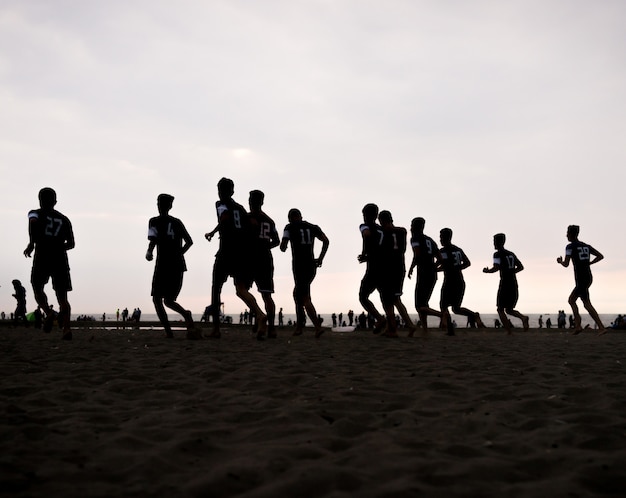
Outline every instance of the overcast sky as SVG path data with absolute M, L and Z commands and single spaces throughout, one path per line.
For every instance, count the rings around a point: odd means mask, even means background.
M 0 266 L 0 310 L 14 311 L 11 280 L 18 277 L 26 284 L 30 310 L 35 306 L 29 282 L 32 261 L 21 254 L 28 243 L 27 212 L 38 207 L 37 192 L 48 185 L 58 193 L 58 209 L 72 219 L 77 246 L 70 254 L 74 290 L 70 295 L 74 313 L 112 313 L 123 306 L 154 313 L 149 292 L 154 262 L 145 261 L 148 219 L 156 214 L 156 196 L 163 191 L 176 196 L 171 214 L 183 220 L 195 242 L 187 255 L 188 268 L 179 302 L 199 314 L 210 301 L 211 272 L 218 241 L 207 242 L 202 235 L 215 226 L 216 183 L 223 175 L 235 181 L 235 200 L 247 206 L 248 191 L 261 188 L 266 194 L 265 209 L 282 232 L 289 208 L 300 207 L 304 219 L 321 226 L 331 240 L 330 249 L 312 289 L 319 313 L 359 311 L 358 288 L 365 266 L 359 265 L 361 208 L 368 201 L 392 212 L 396 225 L 408 227 L 413 216 L 426 218 L 426 233 L 438 240 L 439 229 L 448 226 L 473 263 L 465 272 L 467 287 L 464 304 L 483 313 L 494 313 L 498 276 L 481 273 L 493 260 L 492 234 L 505 231 L 508 247 L 523 261 L 518 309 L 529 313 L 551 313 L 567 308 L 567 298 L 574 284 L 573 271 L 557 265 L 556 258 L 564 253 L 566 225 L 580 224 L 580 238 L 602 252 L 606 259 L 593 267 L 592 300 L 601 313 L 626 312 L 626 232 L 623 227 L 626 151 L 626 4 L 620 0 L 406 1 L 323 0 L 315 1 L 121 1 L 0 1 L 0 166 L 3 179 L 0 212 L 4 233 Z M 290 253 L 275 252 L 276 303 L 292 314 Z M 226 313 L 237 314 L 244 309 L 230 282 L 224 292 Z M 406 280 L 404 301 L 413 312 L 414 280 Z M 431 304 L 438 305 L 439 283 Z

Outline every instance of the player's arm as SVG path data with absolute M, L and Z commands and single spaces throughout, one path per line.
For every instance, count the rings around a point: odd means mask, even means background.
M 325 234 L 320 230 L 317 236 L 317 237 L 322 243 L 322 248 L 319 257 L 315 260 L 316 264 L 316 266 L 321 267 L 322 265 L 323 260 L 327 252 L 329 245 L 329 240 Z
M 499 271 L 500 269 L 500 265 L 498 262 L 494 261 L 492 268 L 486 267 L 483 268 L 483 273 L 495 273 Z
M 29 215 L 29 222 L 28 226 L 29 238 L 29 242 L 24 252 L 25 257 L 30 257 L 35 247 L 35 237 L 36 225 L 38 222 L 38 216 L 32 211 Z
M 411 278 L 413 271 L 415 267 L 418 267 L 418 262 L 420 254 L 420 250 L 419 246 L 415 245 L 417 246 L 412 246 L 413 256 L 413 258 L 407 275 L 409 279 L 410 278 Z
M 598 262 L 605 258 L 604 257 L 600 252 L 593 248 L 594 247 L 589 246 L 590 252 L 594 257 L 594 258 L 590 260 L 590 265 Z
M 219 223 L 213 230 L 207 233 L 205 233 L 205 238 L 210 242 L 211 240 L 217 232 L 219 228 Z
M 156 245 L 156 241 L 154 240 L 150 240 L 147 251 L 145 256 L 146 260 L 151 261 L 152 261 L 153 257 L 153 252 Z
M 272 223 L 270 233 L 270 242 L 269 246 L 271 250 L 275 247 L 279 246 L 281 241 L 278 235 L 278 233 L 275 227 Z
M 182 223 L 181 222 L 181 227 L 183 232 L 182 237 L 183 241 L 183 245 L 181 248 L 181 254 L 185 254 L 193 244 L 193 241 L 191 237 L 186 229 Z
M 283 233 L 283 236 L 280 244 L 280 248 L 281 252 L 285 252 L 288 246 L 289 242 L 289 233 L 287 229 L 285 229 Z
M 359 254 L 357 258 L 360 264 L 367 261 L 367 250 L 366 252 L 367 242 L 368 238 L 371 236 L 371 232 L 369 228 L 366 227 L 361 229 L 362 243 L 362 250 L 360 254 Z
M 524 267 L 520 260 L 516 257 L 515 260 L 516 260 L 515 265 L 514 272 L 517 273 L 518 273 L 524 270 Z
M 65 242 L 64 247 L 65 251 L 73 249 L 75 246 L 75 242 L 73 230 L 71 223 L 68 218 L 66 221 L 68 225 L 68 230 L 67 228 L 68 233 Z
M 467 256 L 464 252 L 465 251 L 461 251 L 462 255 L 462 259 L 461 270 L 463 270 L 471 266 L 471 262 Z

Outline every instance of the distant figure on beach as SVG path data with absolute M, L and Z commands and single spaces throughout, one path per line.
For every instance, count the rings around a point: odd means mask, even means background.
M 387 330 L 384 335 L 391 337 L 397 337 L 397 326 L 395 314 L 396 308 L 409 331 L 409 335 L 413 334 L 416 329 L 401 299 L 406 271 L 405 257 L 407 245 L 407 230 L 403 227 L 398 227 L 394 225 L 391 211 L 383 210 L 378 217 L 383 233 L 383 238 L 381 246 L 381 282 L 380 293 L 387 321 Z
M 20 280 L 14 279 L 12 283 L 15 292 L 12 296 L 17 300 L 16 307 L 14 314 L 14 323 L 17 324 L 22 323 L 22 325 L 27 325 L 26 312 L 26 290 L 22 284 Z
M 512 334 L 512 325 L 507 315 L 514 316 L 522 320 L 524 332 L 529 329 L 529 317 L 514 309 L 517 303 L 519 296 L 518 284 L 516 274 L 523 271 L 524 267 L 521 262 L 514 253 L 504 248 L 506 237 L 504 233 L 499 233 L 493 236 L 494 247 L 496 250 L 493 257 L 493 264 L 492 268 L 486 267 L 483 270 L 484 273 L 500 272 L 500 282 L 497 297 L 497 311 L 504 327 L 508 334 Z
M 291 245 L 292 259 L 292 268 L 294 279 L 294 289 L 293 294 L 296 311 L 296 328 L 293 335 L 301 335 L 306 321 L 305 311 L 311 320 L 315 328 L 315 337 L 318 338 L 325 332 L 311 298 L 311 285 L 316 275 L 317 268 L 321 267 L 329 246 L 329 240 L 320 227 L 303 220 L 301 213 L 298 209 L 292 208 L 288 214 L 288 223 L 285 228 L 280 246 L 280 251 L 285 252 L 289 244 Z M 314 254 L 314 244 L 316 238 L 322 242 L 322 247 L 318 259 Z
M 184 272 L 187 270 L 184 255 L 194 243 L 181 220 L 168 215 L 173 205 L 174 197 L 168 194 L 160 194 L 157 199 L 158 216 L 149 219 L 148 235 L 149 245 L 145 257 L 149 261 L 153 261 L 153 250 L 157 247 L 157 256 L 153 276 L 151 293 L 156 312 L 168 338 L 173 338 L 173 334 L 165 306 L 180 314 L 184 318 L 187 328 L 187 339 L 199 339 L 199 334 L 194 328 L 194 324 L 191 312 L 182 307 L 176 300 L 182 288 Z M 124 321 L 128 315 L 128 311 L 125 307 L 122 315 Z
M 379 210 L 377 204 L 369 203 L 362 208 L 363 222 L 359 228 L 362 239 L 362 250 L 358 257 L 359 263 L 366 263 L 366 269 L 365 274 L 361 281 L 359 292 L 359 301 L 369 316 L 375 318 L 374 333 L 378 333 L 382 331 L 385 325 L 385 319 L 370 299 L 371 294 L 380 288 L 381 272 L 381 246 L 383 234 L 382 229 L 376 222 Z
M 590 266 L 602 260 L 604 256 L 593 247 L 583 242 L 578 239 L 580 228 L 576 225 L 569 225 L 566 235 L 569 242 L 565 250 L 565 258 L 559 256 L 556 262 L 565 267 L 569 266 L 571 260 L 573 264 L 575 280 L 575 288 L 571 293 L 568 301 L 572 309 L 574 316 L 574 335 L 582 332 L 580 312 L 576 301 L 580 298 L 585 308 L 598 327 L 599 335 L 605 334 L 607 330 L 602 323 L 597 312 L 591 303 L 589 295 L 589 289 L 593 280 Z
M 447 328 L 447 335 L 454 335 L 454 329 L 448 308 L 451 307 L 454 314 L 466 316 L 470 324 L 475 323 L 480 328 L 485 328 L 479 314 L 461 306 L 463 299 L 466 287 L 462 271 L 470 266 L 471 262 L 462 249 L 452 243 L 452 237 L 453 233 L 450 228 L 443 228 L 440 232 L 440 241 L 442 246 L 440 250 L 441 258 L 441 266 L 437 269 L 444 272 L 444 280 L 441 291 L 440 308 L 441 308 L 443 325 Z
M 262 210 L 264 199 L 264 193 L 259 190 L 254 190 L 249 193 L 250 220 L 252 232 L 252 259 L 253 277 L 264 302 L 267 319 L 267 338 L 276 338 L 275 323 L 276 306 L 272 296 L 274 292 L 274 264 L 271 250 L 279 245 L 280 241 L 274 221 Z M 257 338 L 262 339 L 264 334 L 257 330 Z
M 425 220 L 421 217 L 417 217 L 412 220 L 411 227 L 411 246 L 413 250 L 413 259 L 407 276 L 411 278 L 414 268 L 417 268 L 415 292 L 415 306 L 419 316 L 424 332 L 428 331 L 427 317 L 430 315 L 442 318 L 442 313 L 430 307 L 429 302 L 437 280 L 437 268 L 441 263 L 441 255 L 438 247 L 434 240 L 428 236 L 424 234 Z M 409 336 L 413 336 L 410 332 Z
M 284 325 L 284 318 L 283 309 L 282 306 L 279 310 L 278 315 L 278 325 L 279 327 L 283 327 Z
M 538 327 L 539 329 L 543 328 L 543 315 L 540 315 L 538 321 Z
M 45 314 L 43 329 L 46 333 L 51 332 L 54 320 L 56 317 L 63 332 L 62 339 L 67 340 L 72 340 L 72 333 L 70 327 L 71 308 L 68 298 L 68 292 L 72 290 L 72 286 L 67 252 L 75 247 L 74 234 L 70 220 L 54 208 L 57 202 L 56 192 L 52 188 L 46 187 L 39 191 L 40 208 L 29 212 L 29 243 L 24 252 L 25 257 L 31 257 L 34 250 L 34 257 L 31 278 L 35 300 Z M 51 278 L 59 305 L 59 314 L 55 314 L 44 291 L 44 287 Z
M 250 292 L 254 277 L 251 262 L 251 252 L 250 248 L 252 235 L 249 218 L 245 208 L 236 202 L 232 197 L 234 193 L 234 184 L 232 180 L 227 178 L 221 178 L 217 184 L 219 200 L 216 202 L 217 224 L 216 228 L 204 236 L 209 242 L 214 234 L 219 232 L 219 248 L 216 254 L 213 269 L 212 293 L 213 331 L 210 337 L 217 338 L 221 337 L 220 326 L 220 308 L 222 287 L 230 275 L 233 278 L 237 295 L 257 317 L 257 333 L 259 338 L 267 333 L 267 316 L 260 308 L 255 298 Z

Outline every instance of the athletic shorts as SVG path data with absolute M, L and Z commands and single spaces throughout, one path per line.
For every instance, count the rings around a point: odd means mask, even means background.
M 464 280 L 456 280 L 444 279 L 444 281 L 441 292 L 441 308 L 452 306 L 453 307 L 460 307 L 463 299 L 466 285 Z
M 497 307 L 505 309 L 514 309 L 517 303 L 519 295 L 517 282 L 505 283 L 501 282 L 498 290 L 497 299 Z
M 34 287 L 44 286 L 51 278 L 53 289 L 58 292 L 68 292 L 72 290 L 72 286 L 70 274 L 70 269 L 66 253 L 56 258 L 43 257 L 36 254 L 33 263 L 31 274 L 31 282 Z
M 423 273 L 417 272 L 417 279 L 415 291 L 415 305 L 416 309 L 429 306 L 429 302 L 437 280 L 437 276 L 436 272 L 425 272 Z
M 573 291 L 574 295 L 582 299 L 589 300 L 589 289 L 592 283 L 592 279 L 590 275 L 589 278 L 579 279 L 576 280 L 576 285 Z
M 248 254 L 241 252 L 228 253 L 224 251 L 217 252 L 213 270 L 213 281 L 226 282 L 229 276 L 232 276 L 235 284 L 244 284 L 249 290 L 254 279 L 252 264 Z
M 309 267 L 299 267 L 293 269 L 294 281 L 294 296 L 299 299 L 305 298 L 311 296 L 311 284 L 316 275 L 317 268 L 313 265 Z
M 274 270 L 273 259 L 271 253 L 266 254 L 258 255 L 254 262 L 253 267 L 254 282 L 256 283 L 258 291 L 261 293 L 274 293 Z
M 176 300 L 182 288 L 184 270 L 161 265 L 162 266 L 156 267 L 153 275 L 151 296 L 158 298 L 162 298 Z

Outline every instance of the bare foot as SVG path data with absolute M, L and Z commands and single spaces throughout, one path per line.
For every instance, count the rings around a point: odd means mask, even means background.
M 320 336 L 325 333 L 328 329 L 321 327 L 317 329 L 316 328 L 315 337 L 316 338 L 322 337 Z
M 605 328 L 601 328 L 600 330 L 599 328 L 599 331 L 597 335 L 600 336 L 606 334 L 608 331 L 609 330 Z
M 479 312 L 475 313 L 475 320 L 478 328 L 485 328 L 485 327 L 484 323 L 483 323 L 479 313 L 477 313 Z
M 386 325 L 387 321 L 385 318 L 383 318 L 376 323 L 374 328 L 373 331 L 374 334 L 378 334 L 383 330 Z
M 529 329 L 529 317 L 526 316 L 522 318 L 523 328 L 524 331 L 528 331 Z

